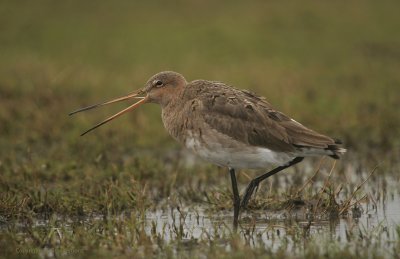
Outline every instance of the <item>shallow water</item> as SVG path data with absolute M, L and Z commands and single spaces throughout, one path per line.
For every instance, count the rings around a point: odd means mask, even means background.
M 353 204 L 347 214 L 331 218 L 326 215 L 312 214 L 306 206 L 297 209 L 277 211 L 259 210 L 252 210 L 241 213 L 241 218 L 237 232 L 248 244 L 254 247 L 264 246 L 276 250 L 284 244 L 290 250 L 297 246 L 299 240 L 316 239 L 322 242 L 336 242 L 343 246 L 356 245 L 351 243 L 356 239 L 370 246 L 376 246 L 384 251 L 392 248 L 393 244 L 400 238 L 400 192 L 398 188 L 399 178 L 393 170 L 390 174 L 379 175 L 373 179 L 369 179 L 366 184 L 362 186 L 361 194 L 366 196 Z M 185 206 L 179 208 L 171 206 L 166 209 L 158 209 L 146 212 L 146 233 L 155 233 L 164 239 L 170 241 L 180 238 L 189 242 L 196 242 L 200 240 L 211 240 L 220 239 L 223 245 L 225 238 L 235 232 L 232 222 L 233 218 L 233 210 L 210 211 L 209 205 Z M 363 180 L 368 178 L 370 172 L 353 163 L 347 163 L 346 172 L 360 172 L 346 175 L 347 180 L 357 187 Z M 282 188 L 288 188 L 287 184 L 293 181 L 281 177 L 279 183 Z M 304 167 L 309 167 L 307 171 L 312 171 L 312 163 L 303 163 Z M 348 196 L 352 193 L 347 192 L 344 196 Z
M 326 218 L 310 217 L 309 211 L 303 208 L 289 211 L 285 210 L 279 211 L 253 210 L 242 213 L 238 229 L 235 231 L 232 225 L 233 214 L 231 210 L 210 211 L 207 205 L 186 206 L 182 208 L 167 206 L 162 209 L 149 210 L 145 214 L 143 224 L 147 235 L 159 238 L 167 243 L 173 244 L 177 239 L 186 250 L 196 249 L 200 242 L 211 241 L 229 251 L 232 244 L 228 241 L 232 234 L 238 234 L 245 243 L 252 247 L 262 247 L 273 251 L 284 248 L 288 251 L 299 252 L 307 245 L 307 240 L 313 239 L 324 244 L 335 242 L 342 246 L 350 246 L 362 245 L 375 247 L 381 250 L 381 254 L 386 257 L 399 237 L 396 229 L 400 224 L 400 196 L 398 192 L 394 192 L 390 196 L 382 197 L 380 201 L 374 202 L 363 202 L 346 216 L 332 219 Z M 112 216 L 108 219 L 115 221 L 129 222 L 136 212 L 127 212 L 117 216 Z M 88 226 L 96 222 L 104 221 L 103 215 L 96 215 L 91 217 L 78 219 L 82 223 Z M 77 219 L 68 219 L 59 216 L 58 221 L 63 223 L 58 229 L 68 230 Z M 54 249 L 45 248 L 38 253 L 44 257 L 55 257 Z M 49 220 L 40 219 L 33 224 L 37 227 L 42 228 L 52 224 Z M 8 224 L 3 224 L 1 229 L 6 230 Z M 21 223 L 21 234 L 23 234 L 23 224 Z
M 126 234 L 130 235 L 132 230 L 128 225 L 133 222 L 142 226 L 146 234 L 155 244 L 157 239 L 173 245 L 179 243 L 180 249 L 184 246 L 188 250 L 201 248 L 201 244 L 215 243 L 228 251 L 232 249 L 232 235 L 238 236 L 250 247 L 267 249 L 271 251 L 285 250 L 294 254 L 301 253 L 311 240 L 318 244 L 325 245 L 332 243 L 352 249 L 361 246 L 379 250 L 382 256 L 390 256 L 394 246 L 398 245 L 400 237 L 400 192 L 398 188 L 399 179 L 395 172 L 372 178 L 363 186 L 358 196 L 358 203 L 351 207 L 348 214 L 337 217 L 330 217 L 326 214 L 312 213 L 307 205 L 299 206 L 295 209 L 275 210 L 250 210 L 243 212 L 237 230 L 233 226 L 233 210 L 216 210 L 212 205 L 205 203 L 190 204 L 178 203 L 169 199 L 162 200 L 161 204 L 152 206 L 142 214 L 138 211 L 126 211 L 120 215 L 92 215 L 87 217 L 71 218 L 61 215 L 53 216 L 49 219 L 34 219 L 33 228 L 44 229 L 52 228 L 61 231 L 72 232 L 74 224 L 78 223 L 86 229 L 93 231 L 90 226 L 107 224 L 113 227 L 119 222 L 128 229 Z M 350 187 L 354 188 L 369 176 L 368 170 L 360 173 L 352 163 L 353 168 L 345 168 L 349 172 L 356 172 L 346 176 L 348 183 L 344 184 L 347 188 L 342 195 L 343 200 L 351 194 Z M 9 229 L 10 224 L 14 225 L 13 231 L 22 236 L 27 235 L 24 231 L 25 222 L 8 222 L 0 218 L 0 233 Z M 290 173 L 275 179 L 279 187 L 287 191 L 294 180 L 289 177 L 295 175 Z M 39 253 L 43 256 L 55 257 L 54 251 L 49 248 L 45 248 Z M 312 173 L 310 164 L 304 163 L 304 167 L 310 167 L 307 171 Z M 318 188 L 322 185 L 321 181 L 314 184 Z M 365 194 L 366 198 L 359 198 Z
M 371 201 L 355 208 L 346 216 L 332 219 L 322 218 L 311 218 L 305 208 L 289 212 L 285 211 L 254 211 L 242 213 L 238 233 L 253 246 L 267 246 L 272 248 L 281 244 L 282 240 L 291 243 L 300 235 L 300 237 L 321 236 L 346 244 L 355 233 L 361 239 L 364 234 L 366 239 L 371 233 L 377 241 L 390 245 L 390 241 L 397 238 L 396 228 L 400 223 L 400 197 L 399 193 L 394 193 L 383 202 L 379 201 L 376 207 Z M 180 234 L 183 239 L 195 241 L 205 239 L 222 238 L 234 232 L 232 221 L 233 216 L 231 211 L 209 212 L 204 207 L 191 207 L 193 208 L 161 210 L 146 212 L 146 230 L 149 234 L 153 230 L 165 240 L 175 240 Z M 289 244 L 288 249 L 292 248 Z

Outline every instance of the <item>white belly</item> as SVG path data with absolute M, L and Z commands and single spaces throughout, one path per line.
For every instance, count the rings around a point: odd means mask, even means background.
M 286 164 L 294 158 L 294 154 L 290 154 L 281 152 L 276 152 L 266 148 L 249 146 L 234 140 L 226 136 L 205 136 L 203 135 L 201 139 L 197 136 L 189 135 L 185 142 L 185 146 L 203 159 L 220 166 L 228 167 L 238 169 L 242 168 L 257 169 L 267 168 L 271 166 L 277 166 Z

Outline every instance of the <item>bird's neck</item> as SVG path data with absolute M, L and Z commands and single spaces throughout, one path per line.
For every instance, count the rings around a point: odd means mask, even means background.
M 183 117 L 185 102 L 184 98 L 183 91 L 181 91 L 175 95 L 173 99 L 165 105 L 161 105 L 162 111 L 162 119 L 164 126 L 171 136 L 180 142 L 181 141 L 180 137 L 182 136 L 181 132 L 184 121 Z
M 174 109 L 174 107 L 178 106 L 183 102 L 181 102 L 182 100 L 184 89 L 183 87 L 177 89 L 172 93 L 168 95 L 160 102 L 159 103 L 162 109 Z

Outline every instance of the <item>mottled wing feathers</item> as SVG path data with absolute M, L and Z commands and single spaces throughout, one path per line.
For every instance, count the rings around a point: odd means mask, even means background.
M 214 82 L 198 80 L 189 84 L 186 90 L 186 99 L 193 97 L 193 101 L 192 105 L 196 106 L 195 110 L 199 111 L 198 115 L 212 128 L 239 141 L 253 146 L 266 147 L 270 149 L 290 152 L 300 148 L 311 148 L 333 150 L 337 147 L 334 140 L 309 129 L 280 112 L 273 109 L 271 105 L 265 100 L 247 91 L 239 90 L 219 82 Z

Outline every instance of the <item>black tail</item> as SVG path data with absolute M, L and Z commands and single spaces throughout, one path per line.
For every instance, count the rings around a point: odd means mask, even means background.
M 346 149 L 341 147 L 342 141 L 338 139 L 334 139 L 334 143 L 336 144 L 331 144 L 324 150 L 330 151 L 333 153 L 330 155 L 329 156 L 335 159 L 340 159 L 340 155 L 342 155 L 347 151 Z

